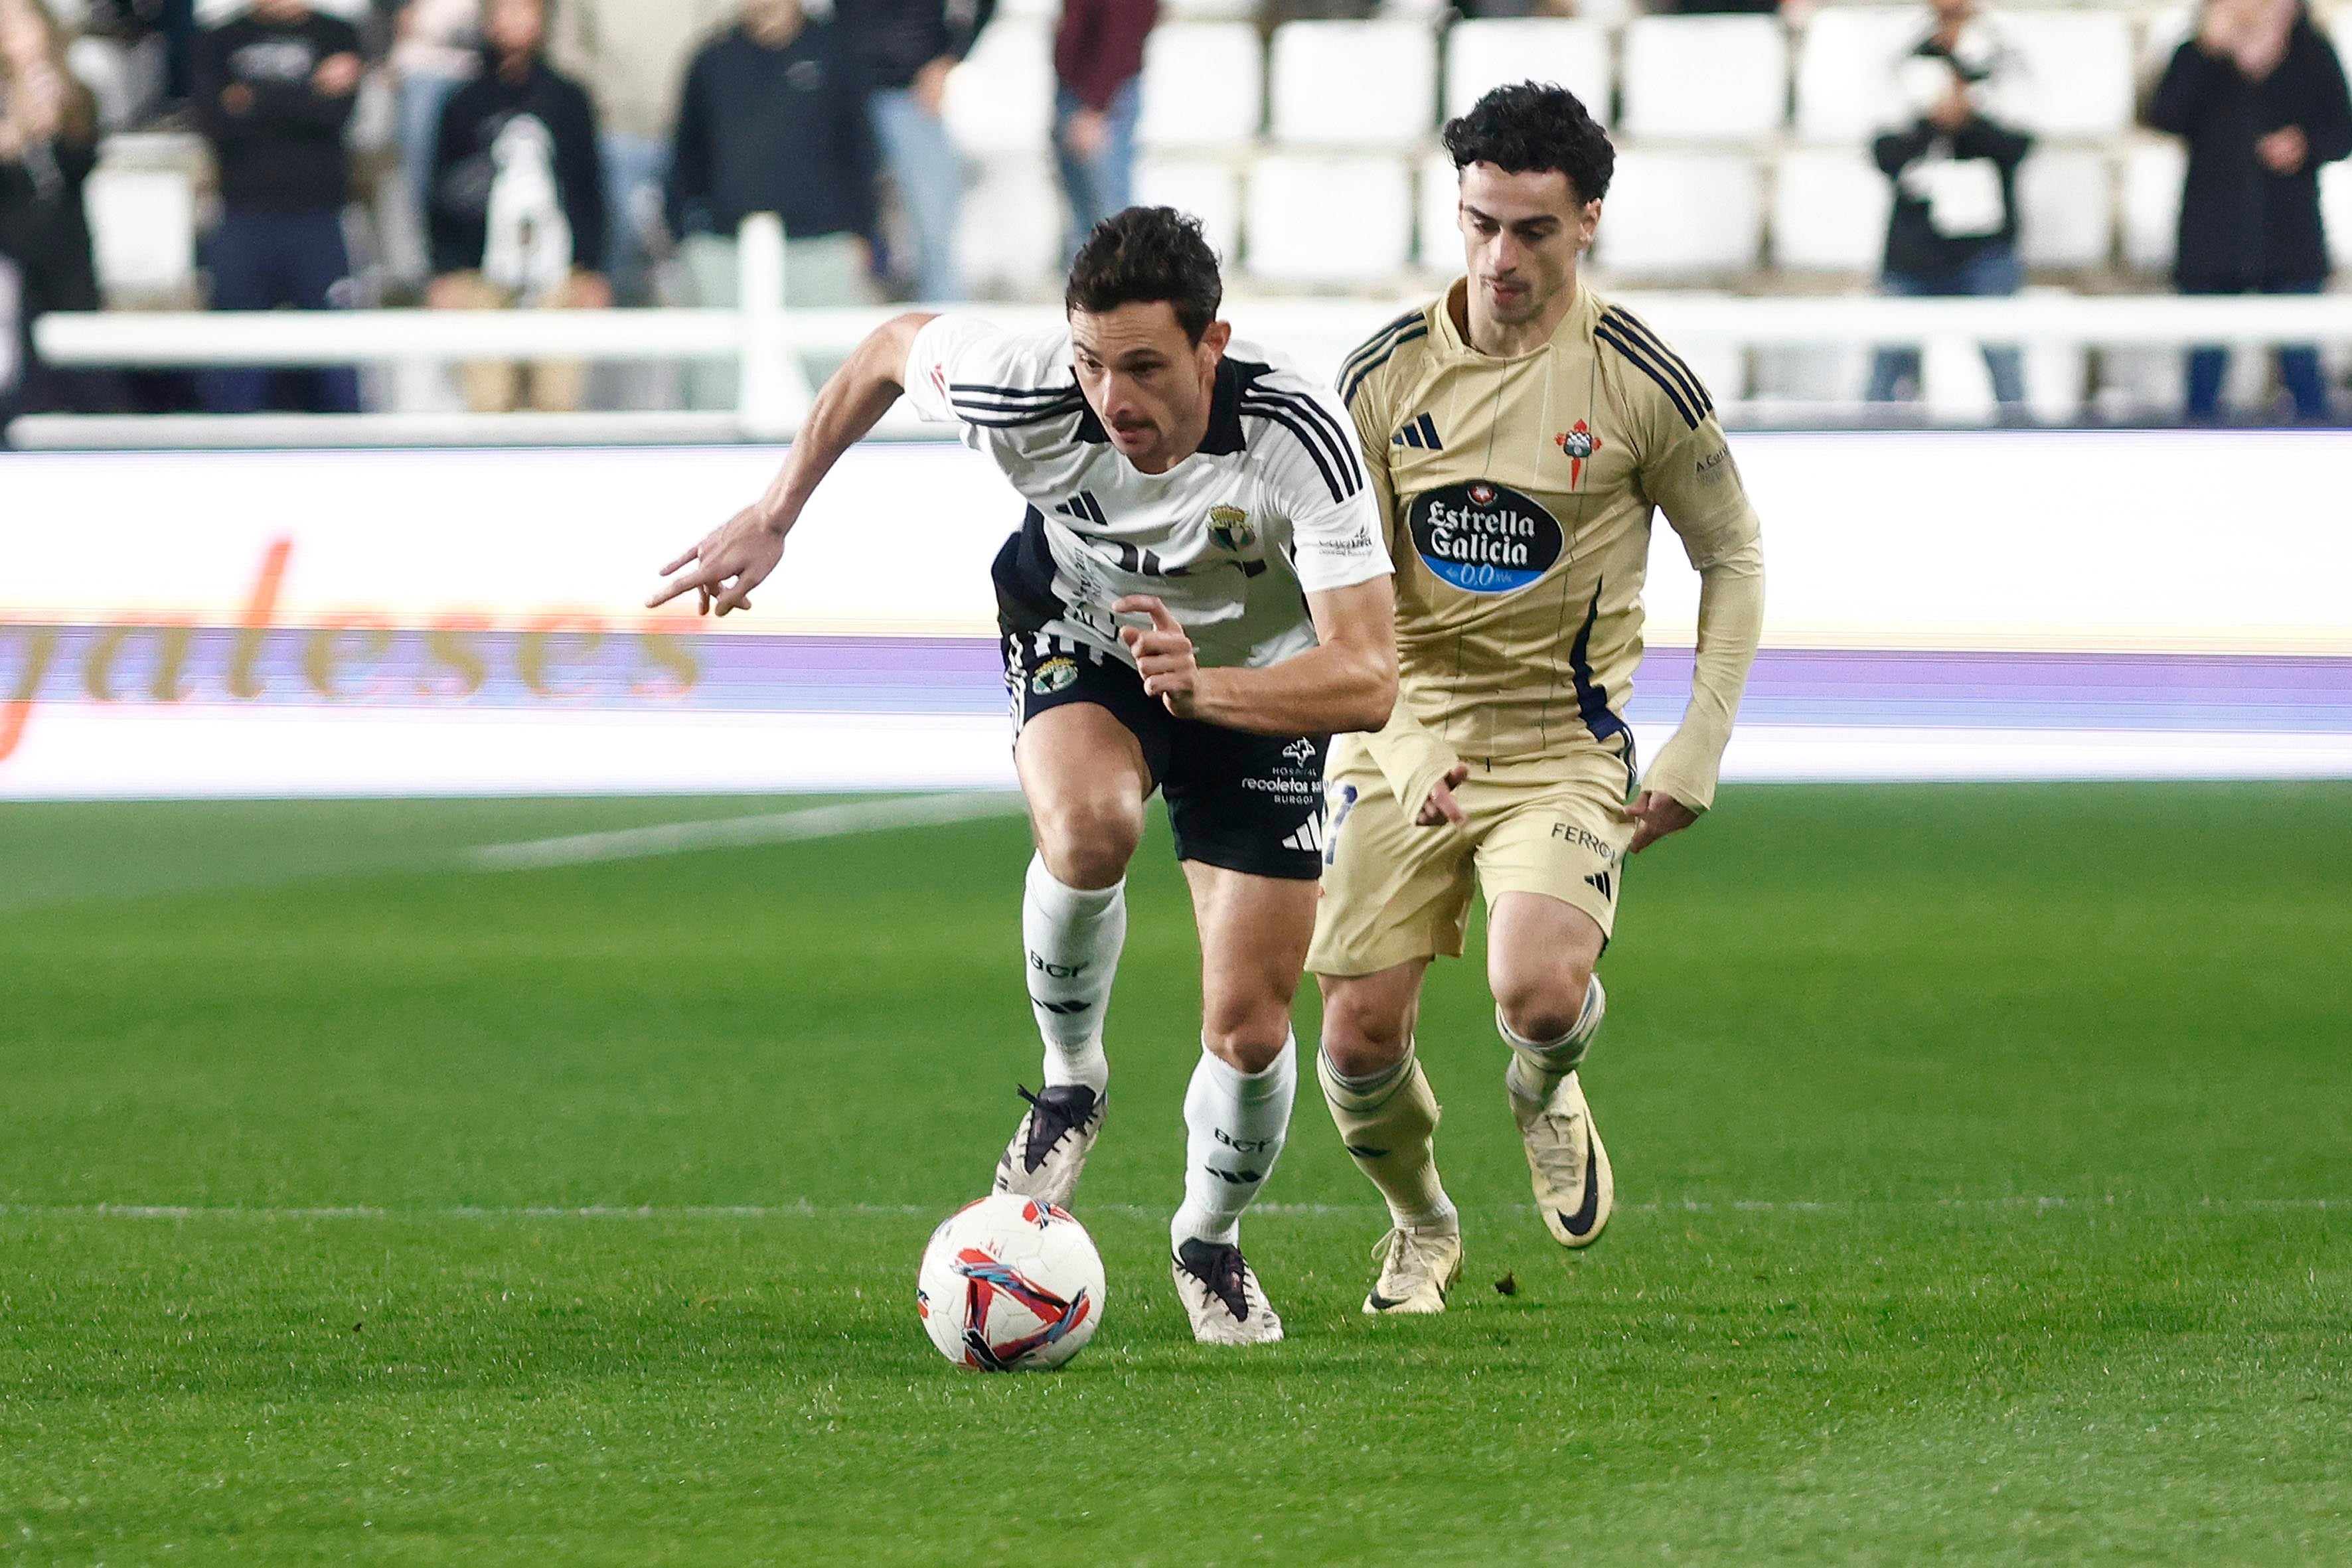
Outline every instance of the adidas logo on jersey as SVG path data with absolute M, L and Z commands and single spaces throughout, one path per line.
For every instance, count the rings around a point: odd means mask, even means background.
M 1082 490 L 1074 497 L 1055 504 L 1054 510 L 1056 513 L 1100 527 L 1108 528 L 1108 521 L 1099 504 L 1090 491 Z
M 1583 876 L 1582 881 L 1598 890 L 1604 900 L 1613 900 L 1613 886 L 1612 874 L 1606 870 Z
M 1297 830 L 1282 840 L 1282 847 L 1297 850 L 1321 856 L 1327 847 L 1327 841 L 1323 814 L 1318 811 L 1308 818 Z
M 1430 416 L 1424 413 L 1404 426 L 1392 438 L 1392 445 L 1435 451 L 1444 449 L 1438 432 Z

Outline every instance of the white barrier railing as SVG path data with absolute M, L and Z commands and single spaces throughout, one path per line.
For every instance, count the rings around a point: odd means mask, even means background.
M 292 366 L 509 359 L 639 361 L 731 358 L 740 365 L 738 406 L 730 412 L 475 415 L 37 416 L 20 421 L 16 438 L 25 446 L 198 445 L 788 438 L 804 417 L 813 395 L 802 356 L 843 356 L 898 308 L 782 309 L 786 247 L 781 225 L 765 215 L 748 219 L 741 231 L 740 309 L 49 313 L 36 325 L 35 342 L 50 363 L 87 367 Z M 1694 356 L 1710 350 L 1919 344 L 1942 362 L 1987 342 L 2034 348 L 2259 346 L 2286 342 L 2352 343 L 2352 295 L 2242 297 L 2078 296 L 2037 292 L 2010 298 L 1763 297 L 1640 291 L 1612 295 Z M 1362 337 L 1407 306 L 1406 301 L 1356 299 L 1237 298 L 1225 310 L 1247 339 L 1281 351 L 1312 372 L 1329 373 Z M 1011 327 L 1057 322 L 1055 306 L 976 306 Z M 901 436 L 920 428 L 901 411 L 884 429 Z

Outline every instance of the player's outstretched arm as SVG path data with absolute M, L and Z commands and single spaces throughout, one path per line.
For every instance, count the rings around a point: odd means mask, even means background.
M 932 316 L 912 312 L 896 317 L 868 335 L 820 390 L 808 418 L 767 490 L 754 502 L 661 570 L 667 580 L 647 605 L 655 608 L 689 591 L 696 593 L 699 613 L 750 608 L 749 595 L 776 568 L 788 533 L 820 481 L 847 448 L 870 432 L 903 392 L 903 378 L 916 335 Z
M 1127 627 L 1120 634 L 1135 655 L 1149 694 L 1160 698 L 1173 713 L 1237 730 L 1272 735 L 1321 734 L 1380 729 L 1395 703 L 1398 679 L 1391 580 L 1386 576 L 1306 595 L 1320 642 L 1318 647 L 1261 668 L 1198 668 L 1190 638 L 1160 599 L 1134 595 L 1114 604 L 1117 613 L 1150 615 L 1150 628 Z

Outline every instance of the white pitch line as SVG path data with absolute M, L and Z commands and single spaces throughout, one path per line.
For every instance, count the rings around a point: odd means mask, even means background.
M 736 1219 L 750 1220 L 841 1217 L 929 1217 L 946 1211 L 929 1205 L 815 1204 L 803 1200 L 782 1205 L 469 1205 L 403 1208 L 369 1205 L 287 1206 L 0 1204 L 0 1217 L 86 1217 L 146 1220 L 244 1219 L 267 1221 L 578 1219 L 595 1220 Z M 2352 1211 L 2352 1197 L 2204 1198 L 2157 1202 L 2129 1197 L 2084 1198 L 2022 1195 L 1979 1199 L 1869 1200 L 1678 1200 L 1617 1205 L 1622 1212 L 1654 1215 L 1773 1215 L 1859 1216 L 1877 1212 L 2139 1211 L 2151 1213 Z M 1253 1214 L 1296 1217 L 1356 1216 L 1387 1212 L 1376 1204 L 1342 1205 L 1262 1203 L 1252 1206 Z M 1161 1208 L 1134 1205 L 1092 1205 L 1085 1211 L 1141 1218 L 1165 1217 Z M 1474 1212 L 1520 1213 L 1527 1205 L 1463 1205 Z
M 648 857 L 718 847 L 781 843 L 1015 815 L 1024 808 L 1017 794 L 988 792 L 921 795 L 712 820 L 685 822 L 481 847 L 466 851 L 466 861 L 478 871 L 513 870 Z

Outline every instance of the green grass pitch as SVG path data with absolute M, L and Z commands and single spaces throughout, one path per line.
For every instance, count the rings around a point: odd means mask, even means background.
M 1444 1319 L 1376 1323 L 1358 1315 L 1381 1219 L 1306 1081 L 1288 1152 L 1244 1237 L 1292 1338 L 1255 1353 L 1193 1346 L 1162 1262 L 1195 1039 L 1195 947 L 1163 831 L 1139 857 L 1110 1041 L 1119 1092 L 1080 1202 L 1111 1270 L 1104 1329 L 1063 1373 L 993 1379 L 950 1369 L 921 1335 L 911 1304 L 915 1257 L 936 1217 L 982 1190 L 1037 1063 L 1016 954 L 1024 826 L 1013 818 L 534 871 L 467 870 L 464 847 L 793 805 L 744 800 L 0 806 L 0 1563 L 1487 1563 L 2347 1562 L 2352 1548 L 2352 785 L 1734 788 L 1713 818 L 1634 866 L 1589 1086 L 1618 1170 L 1620 1213 L 1590 1256 L 1564 1257 L 1531 1215 L 1475 954 L 1433 979 L 1421 1040 L 1447 1115 L 1439 1147 L 1468 1226 L 1469 1271 Z

